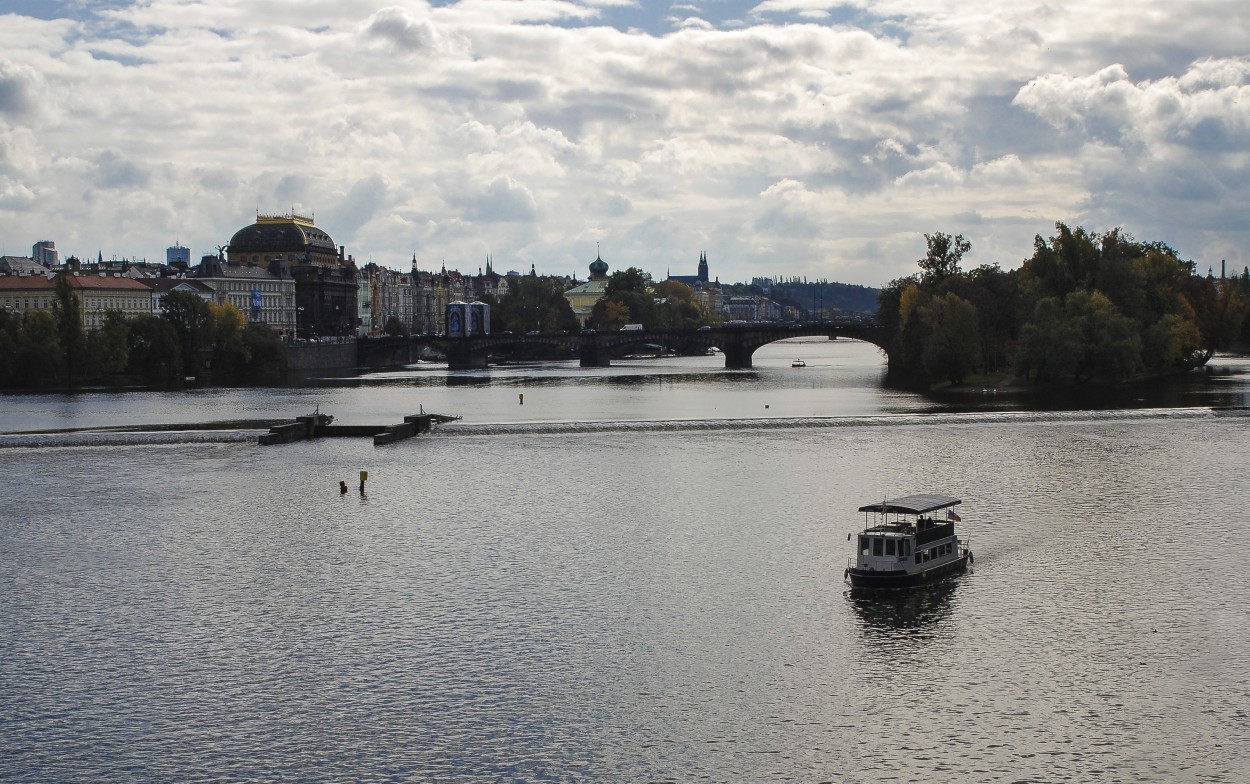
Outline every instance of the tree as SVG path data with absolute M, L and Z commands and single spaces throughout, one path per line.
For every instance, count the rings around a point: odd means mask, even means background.
M 128 365 L 130 325 L 126 316 L 122 311 L 112 309 L 105 311 L 103 324 L 97 329 L 87 335 L 87 354 L 91 357 L 95 375 L 110 376 L 123 373 Z
M 207 334 L 212 317 L 208 303 L 198 295 L 191 292 L 174 291 L 167 294 L 162 301 L 162 317 L 174 328 L 178 341 L 183 373 L 190 375 L 200 375 L 202 362 L 201 350 L 207 347 L 210 338 Z
M 627 306 L 619 301 L 604 298 L 598 301 L 593 308 L 589 322 L 597 329 L 608 331 L 618 330 L 627 323 L 636 323 L 630 321 L 631 315 Z
M 65 371 L 66 383 L 72 386 L 74 382 L 74 373 L 84 345 L 84 332 L 82 322 L 82 301 L 74 291 L 70 276 L 64 272 L 57 275 L 53 310 Z
M 179 336 L 171 321 L 167 318 L 149 315 L 142 315 L 130 320 L 128 372 L 143 377 L 148 383 L 160 386 L 177 385 L 182 364 Z
M 522 332 L 537 330 L 548 332 L 565 331 L 575 331 L 579 323 L 564 295 L 565 285 L 562 278 L 524 276 L 509 288 L 508 294 L 491 310 L 491 327 L 493 332 L 513 331 Z
M 1028 375 L 1031 370 L 1036 381 L 1061 381 L 1078 382 L 1084 380 L 1121 381 L 1143 373 L 1142 344 L 1135 321 L 1119 313 L 1113 303 L 1101 293 L 1079 290 L 1072 293 L 1063 301 L 1056 297 L 1048 297 L 1038 302 L 1031 321 L 1022 328 L 1017 365 Z
M 285 379 L 287 368 L 286 354 L 279 334 L 267 325 L 258 323 L 248 323 L 243 330 L 242 339 L 248 359 L 244 372 L 244 381 L 253 384 L 279 384 Z
M 669 280 L 658 283 L 654 288 L 654 298 L 660 301 L 659 309 L 656 314 L 662 320 L 659 325 L 667 329 L 692 329 L 704 323 L 704 315 L 696 299 L 693 289 L 681 282 Z
M 1036 303 L 1030 320 L 1022 327 L 1018 344 L 1015 365 L 1027 380 L 1031 376 L 1038 383 L 1071 378 L 1079 359 L 1081 338 L 1079 329 L 1066 318 L 1062 302 L 1058 297 L 1046 297 Z
M 651 327 L 656 325 L 654 298 L 649 275 L 638 268 L 632 267 L 613 273 L 609 278 L 603 299 L 599 302 L 610 301 L 622 305 L 629 311 L 625 323 L 639 323 Z M 595 319 L 592 314 L 592 319 L 598 328 L 607 328 Z
M 22 315 L 15 354 L 16 380 L 22 386 L 50 386 L 56 383 L 62 362 L 62 349 L 59 338 L 58 319 L 47 310 L 29 310 Z
M 245 368 L 250 359 L 242 339 L 242 331 L 247 323 L 246 318 L 237 307 L 229 303 L 209 303 L 209 318 L 204 330 L 212 362 L 213 375 L 222 381 L 237 381 L 243 377 Z
M 387 319 L 383 331 L 388 336 L 394 337 L 407 335 L 407 329 L 403 322 L 396 316 L 391 315 Z
M 925 285 L 937 285 L 947 278 L 960 273 L 959 265 L 964 255 L 970 251 L 972 244 L 961 235 L 953 236 L 943 233 L 925 234 L 927 249 L 925 257 L 917 261 L 921 269 L 921 282 Z
M 977 314 L 972 304 L 949 291 L 944 297 L 931 299 L 921 307 L 920 321 L 925 330 L 922 352 L 922 361 L 926 374 L 931 378 L 944 378 L 955 384 L 959 384 L 975 369 L 979 346 Z
M 6 309 L 2 309 L 0 313 L 0 387 L 12 387 L 17 385 L 18 371 L 17 356 L 20 337 L 20 320 Z

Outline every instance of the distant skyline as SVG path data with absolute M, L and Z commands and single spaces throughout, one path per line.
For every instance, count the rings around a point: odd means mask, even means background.
M 964 234 L 974 245 L 964 264 L 1016 267 L 1057 221 L 1169 244 L 1202 270 L 1240 272 L 1250 259 L 1250 14 L 1231 0 L 1057 2 L 938 0 L 708 0 L 667 4 L 606 0 L 466 0 L 459 2 L 333 0 L 0 0 L 0 241 L 8 255 L 28 255 L 36 240 L 54 240 L 62 256 L 143 257 L 156 262 L 178 240 L 199 260 L 263 212 L 308 214 L 359 262 L 392 267 L 476 271 L 491 256 L 496 269 L 584 277 L 598 246 L 613 271 L 636 266 L 655 276 L 694 273 L 701 252 L 722 283 L 786 276 L 877 286 L 916 271 L 926 232 Z

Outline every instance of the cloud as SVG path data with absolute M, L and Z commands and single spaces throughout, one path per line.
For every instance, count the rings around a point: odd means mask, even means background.
M 537 214 L 538 208 L 534 196 L 527 187 L 508 176 L 504 175 L 495 178 L 481 188 L 471 188 L 459 194 L 452 199 L 452 203 L 461 208 L 468 218 L 489 222 L 505 222 L 530 220 Z
M 150 182 L 150 174 L 144 167 L 130 160 L 120 151 L 113 149 L 99 151 L 92 158 L 94 169 L 94 185 L 106 189 L 136 189 L 145 187 Z
M 43 80 L 39 74 L 32 68 L 18 64 L 0 57 L 0 118 L 12 123 L 25 122 L 39 112 Z
M 439 27 L 427 13 L 419 15 L 406 8 L 392 6 L 378 10 L 358 26 L 358 33 L 364 43 L 380 42 L 401 53 L 431 55 L 465 53 L 469 45 L 467 40 L 460 36 L 448 33 Z
M 991 9 L 963 0 L 785 0 L 688 3 L 659 9 L 637 2 L 352 0 L 146 0 L 85 6 L 74 21 L 7 15 L 0 33 L 0 203 L 12 241 L 56 238 L 68 253 L 112 246 L 128 255 L 155 257 L 176 238 L 200 252 L 224 241 L 261 211 L 305 210 L 358 257 L 405 269 L 412 258 L 476 267 L 487 251 L 504 265 L 583 274 L 597 240 L 612 250 L 613 267 L 680 264 L 707 250 L 716 275 L 728 282 L 764 273 L 806 275 L 874 285 L 913 271 L 925 231 L 970 235 L 981 262 L 1011 266 L 1030 253 L 1032 236 L 1063 220 L 1102 229 L 1121 224 L 1141 238 L 1166 240 L 1194 257 L 1217 252 L 1249 263 L 1250 230 L 1229 217 L 1250 208 L 1246 37 L 1250 20 L 1231 1 L 1207 0 L 1197 8 L 1148 0 L 1138 7 L 1093 0 L 1079 7 L 1012 0 Z

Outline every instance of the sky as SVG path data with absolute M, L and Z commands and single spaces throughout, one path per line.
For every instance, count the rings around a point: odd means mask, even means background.
M 704 252 L 713 277 L 728 284 L 757 277 L 802 277 L 876 286 L 915 272 L 929 233 L 963 234 L 973 245 L 963 265 L 1016 268 L 1059 221 L 1100 233 L 1117 227 L 1139 240 L 1165 242 L 1204 271 L 1250 265 L 1250 11 L 1242 0 L 880 0 L 697 0 L 676 3 L 586 0 L 0 0 L 0 244 L 5 255 L 28 255 L 36 240 L 53 240 L 63 256 L 164 260 L 165 248 L 180 241 L 196 259 L 223 246 L 259 212 L 307 214 L 359 263 L 477 272 L 491 258 L 495 269 L 584 277 L 597 254 L 614 270 L 637 267 L 657 277 L 694 274 Z

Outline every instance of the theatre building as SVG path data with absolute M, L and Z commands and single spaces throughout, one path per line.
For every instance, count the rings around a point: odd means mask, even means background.
M 358 318 L 357 295 L 357 271 L 353 259 L 308 217 L 293 214 L 279 215 L 258 215 L 255 223 L 236 232 L 228 247 L 228 264 L 263 269 L 278 278 L 289 278 L 295 281 L 295 317 L 298 334 L 305 336 L 355 335 Z

